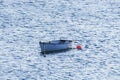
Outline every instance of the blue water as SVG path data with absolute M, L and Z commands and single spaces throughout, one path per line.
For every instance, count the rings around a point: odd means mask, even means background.
M 120 0 L 73 0 L 75 1 L 69 0 L 0 0 L 0 80 L 120 80 L 120 4 Z M 49 54 L 44 57 L 40 54 L 40 50 L 39 41 L 47 41 L 57 39 L 61 39 L 59 38 L 63 37 L 67 39 L 78 40 L 75 45 L 82 45 L 82 50 L 75 49 L 65 52 Z

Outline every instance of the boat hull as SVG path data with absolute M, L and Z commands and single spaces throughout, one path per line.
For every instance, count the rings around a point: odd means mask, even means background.
M 66 41 L 62 42 L 59 40 L 57 41 L 55 41 L 44 43 L 41 42 L 39 43 L 41 48 L 41 52 L 45 52 L 54 51 L 58 51 L 62 50 L 71 49 L 72 47 L 72 41 Z

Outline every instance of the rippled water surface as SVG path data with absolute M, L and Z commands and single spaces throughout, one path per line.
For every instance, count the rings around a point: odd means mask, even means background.
M 61 0 L 0 0 L 0 80 L 120 80 L 120 1 L 118 0 Z M 63 37 L 67 39 L 78 40 L 75 45 L 82 45 L 82 50 L 73 49 L 69 51 L 51 54 L 47 54 L 45 57 L 40 54 L 40 50 L 39 41 L 47 41 L 57 39 L 61 39 L 59 38 Z

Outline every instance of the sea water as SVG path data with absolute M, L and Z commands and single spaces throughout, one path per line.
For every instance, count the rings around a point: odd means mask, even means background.
M 61 0 L 0 0 L 0 80 L 120 80 L 120 1 L 118 0 Z M 40 50 L 39 41 L 48 41 L 58 39 L 62 37 L 75 41 L 75 45 L 82 45 L 82 50 L 73 49 L 69 51 L 51 54 L 46 54 L 46 58 L 40 54 Z

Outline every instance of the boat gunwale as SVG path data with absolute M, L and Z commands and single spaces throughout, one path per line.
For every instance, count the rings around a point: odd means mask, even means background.
M 67 43 L 52 43 L 52 41 L 48 41 L 48 42 L 41 42 L 41 41 L 39 42 L 40 44 L 54 44 L 54 45 L 58 45 L 58 44 L 67 44 Z M 64 41 L 74 42 L 72 40 L 63 40 Z M 55 40 L 55 41 L 61 41 L 61 40 Z M 69 43 L 68 43 L 69 44 Z

